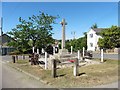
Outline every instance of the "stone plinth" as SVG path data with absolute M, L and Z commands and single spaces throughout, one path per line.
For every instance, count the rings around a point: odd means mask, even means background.
M 59 52 L 59 54 L 64 54 L 62 55 L 67 54 L 68 54 L 68 50 L 66 49 L 60 49 Z
M 69 54 L 67 49 L 61 49 L 60 48 L 59 53 L 52 55 L 50 55 L 48 62 L 48 69 L 51 69 L 52 65 L 51 67 L 52 63 L 53 58 L 54 59 L 58 61 L 58 63 L 61 62 L 61 63 L 65 62 L 69 60 L 73 60 L 77 58 L 77 56 L 72 55 L 74 54 Z

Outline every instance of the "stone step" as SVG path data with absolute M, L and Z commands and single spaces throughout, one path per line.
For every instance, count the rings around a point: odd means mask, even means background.
M 62 62 L 70 60 L 74 60 L 78 58 L 76 57 L 70 57 L 68 58 L 58 58 L 58 60 L 60 60 Z
M 56 53 L 56 57 L 57 56 L 60 58 L 66 58 L 71 57 L 75 57 L 75 55 L 69 54 L 59 54 L 57 55 Z

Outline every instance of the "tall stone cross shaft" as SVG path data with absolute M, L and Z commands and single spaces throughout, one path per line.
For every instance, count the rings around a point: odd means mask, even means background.
M 67 22 L 66 24 L 65 19 L 62 19 L 61 26 L 62 24 L 62 49 L 65 49 L 65 25 L 67 25 Z

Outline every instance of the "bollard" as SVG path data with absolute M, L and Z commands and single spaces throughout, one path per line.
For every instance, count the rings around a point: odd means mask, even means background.
M 78 76 L 79 72 L 78 74 L 78 65 L 79 67 L 78 63 L 78 59 L 76 59 L 74 63 L 74 67 L 73 72 L 74 76 Z
M 45 52 L 45 70 L 47 70 L 47 52 Z
M 83 46 L 83 56 L 84 58 L 84 53 L 85 49 Z
M 71 53 L 72 55 L 73 47 L 73 46 L 71 46 Z
M 55 45 L 53 48 L 53 55 L 55 55 Z
M 104 62 L 103 57 L 104 59 L 103 53 L 103 49 L 101 49 L 101 62 L 102 64 Z
M 80 60 L 80 50 L 78 50 L 78 60 Z
M 55 59 L 53 59 L 52 62 L 52 77 L 55 78 L 56 76 L 56 69 L 57 71 L 56 66 L 57 64 Z
M 13 62 L 14 64 L 15 62 L 15 56 L 12 56 Z
M 37 49 L 37 54 L 39 54 L 39 49 Z
M 25 59 L 25 55 L 23 55 L 23 61 Z
M 80 56 L 80 50 L 78 50 L 78 64 L 79 66 Z
M 18 60 L 18 55 L 16 55 L 16 60 Z

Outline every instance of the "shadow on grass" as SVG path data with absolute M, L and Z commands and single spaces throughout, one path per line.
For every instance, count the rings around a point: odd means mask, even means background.
M 104 60 L 105 63 L 107 60 Z
M 87 73 L 82 72 L 84 73 L 80 73 L 78 76 L 85 75 Z
M 39 61 L 39 64 L 45 65 L 45 62 L 43 61 Z
M 58 75 L 55 77 L 61 77 L 67 75 L 65 74 L 60 74 L 62 75 Z

